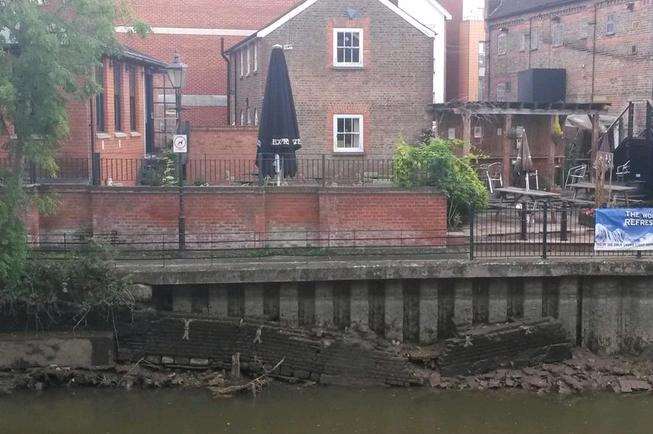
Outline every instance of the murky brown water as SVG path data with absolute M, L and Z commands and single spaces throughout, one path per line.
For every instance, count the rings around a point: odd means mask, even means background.
M 439 393 L 424 389 L 404 390 L 353 390 L 333 388 L 298 389 L 276 386 L 255 400 L 248 397 L 229 400 L 213 400 L 207 393 L 200 391 L 150 391 L 64 390 L 17 394 L 0 398 L 0 434 L 55 434 L 192 434 L 215 433 L 292 434 L 350 434 L 359 433 L 382 434 L 424 434 L 428 433 L 469 434 L 650 434 L 653 430 L 653 396 L 637 396 L 596 395 L 581 397 L 538 396 L 524 393 Z

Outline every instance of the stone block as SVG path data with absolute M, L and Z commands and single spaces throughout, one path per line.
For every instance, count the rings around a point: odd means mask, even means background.
M 541 279 L 526 279 L 524 283 L 524 321 L 535 321 L 542 318 L 543 290 L 543 283 Z
M 333 290 L 333 286 L 331 282 L 317 282 L 315 290 L 315 313 L 316 325 L 326 328 L 332 328 L 334 319 Z
M 403 291 L 402 282 L 397 280 L 386 281 L 385 292 L 385 322 L 386 326 L 385 335 L 387 339 L 394 340 L 403 341 L 403 330 L 404 310 Z
M 419 334 L 421 344 L 432 344 L 437 340 L 438 330 L 438 281 L 429 279 L 421 281 L 420 290 L 420 301 L 419 305 L 420 311 L 419 315 L 420 321 L 420 330 Z
M 570 340 L 574 345 L 577 341 L 577 328 L 578 306 L 578 296 L 579 282 L 577 277 L 565 277 L 560 279 L 559 286 L 559 319 L 564 329 L 570 338 Z
M 489 292 L 489 323 L 499 323 L 507 321 L 508 285 L 508 281 L 505 279 L 493 279 L 490 281 Z
M 368 288 L 366 281 L 356 281 L 351 284 L 351 300 L 350 304 L 351 326 L 360 330 L 365 331 L 369 330 L 369 311 Z
M 471 325 L 473 321 L 473 280 L 456 280 L 455 285 L 454 316 L 453 320 L 457 327 L 463 327 Z

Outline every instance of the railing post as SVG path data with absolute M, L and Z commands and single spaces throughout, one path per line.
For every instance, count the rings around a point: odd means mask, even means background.
M 628 131 L 628 138 L 632 138 L 634 133 L 634 103 L 630 101 L 628 108 L 628 127 L 627 125 Z
M 97 186 L 101 184 L 101 170 L 100 153 L 95 152 L 92 156 L 91 174 L 92 180 L 92 185 Z
M 548 212 L 549 204 L 545 201 L 543 204 L 543 227 L 542 258 L 547 260 L 548 248 Z
M 475 225 L 476 221 L 475 208 L 471 207 L 469 211 L 469 221 L 470 225 L 469 238 L 469 256 L 470 260 L 475 260 Z
M 568 213 L 567 206 L 568 205 L 564 204 L 562 210 L 560 225 L 560 241 L 567 241 L 568 239 L 567 233 L 568 223 Z

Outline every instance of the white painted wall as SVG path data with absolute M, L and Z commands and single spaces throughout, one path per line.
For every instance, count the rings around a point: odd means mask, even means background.
M 399 0 L 399 6 L 423 24 L 434 30 L 436 34 L 434 44 L 434 56 L 433 103 L 443 103 L 445 99 L 446 44 L 446 20 L 451 17 L 444 14 L 444 9 L 434 0 Z

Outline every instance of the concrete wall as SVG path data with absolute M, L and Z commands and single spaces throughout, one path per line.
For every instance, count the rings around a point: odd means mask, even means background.
M 34 334 L 28 333 L 0 334 L 0 369 L 35 367 L 44 367 L 55 365 L 64 367 L 85 368 L 101 367 L 112 365 L 114 361 L 114 342 L 112 333 L 105 333 L 95 332 L 91 334 L 53 333 Z
M 460 328 L 474 324 L 507 322 L 509 319 L 531 321 L 551 316 L 560 320 L 572 343 L 579 343 L 597 352 L 639 351 L 653 342 L 653 298 L 648 277 L 625 277 L 597 276 L 592 278 L 566 277 L 446 279 L 392 279 L 380 281 L 321 281 L 311 285 L 292 283 L 282 284 L 278 295 L 281 308 L 281 321 L 287 326 L 296 326 L 301 304 L 306 304 L 308 298 L 314 307 L 315 325 L 323 329 L 352 327 L 365 332 L 373 330 L 391 340 L 419 342 L 425 344 L 434 343 L 439 337 L 448 337 L 447 323 Z M 243 291 L 245 301 L 244 317 L 255 318 L 263 311 L 264 301 L 263 294 L 267 285 L 242 284 L 236 286 L 229 297 L 238 298 L 237 291 Z M 191 313 L 192 300 L 187 299 L 189 292 L 186 286 L 171 287 L 174 300 L 172 309 L 180 313 Z M 227 298 L 212 297 L 218 304 L 212 304 L 209 316 L 222 319 L 233 318 L 224 306 L 230 302 Z M 445 305 L 450 302 L 448 292 L 454 290 L 453 309 Z M 211 286 L 211 291 L 224 292 L 224 285 Z M 302 302 L 302 290 L 315 289 L 305 295 Z M 154 299 L 160 290 L 155 288 Z

